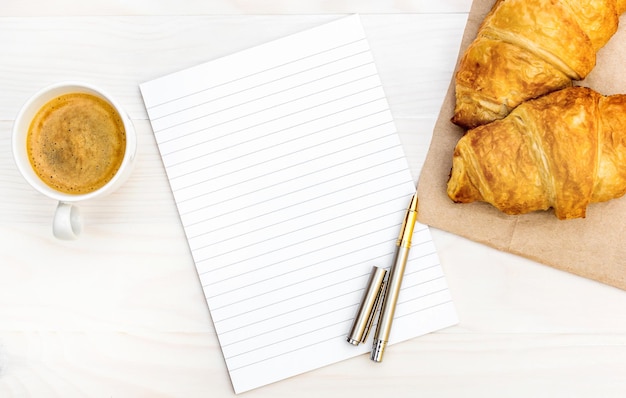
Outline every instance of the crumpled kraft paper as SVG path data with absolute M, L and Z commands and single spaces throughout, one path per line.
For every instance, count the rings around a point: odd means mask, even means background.
M 626 196 L 603 203 L 589 204 L 585 219 L 557 220 L 552 210 L 511 217 L 484 203 L 460 204 L 453 203 L 446 194 L 447 183 L 452 163 L 453 149 L 464 131 L 450 122 L 454 107 L 454 84 L 452 80 L 434 129 L 430 148 L 418 182 L 418 189 L 420 213 L 419 221 L 430 226 L 451 232 L 498 249 L 520 255 L 555 268 L 626 290 Z M 605 95 L 620 93 L 626 94 L 626 13 L 621 17 L 619 30 L 598 53 L 596 67 L 586 79 L 575 84 L 589 87 Z M 480 23 L 494 4 L 494 0 L 475 0 L 471 9 L 460 49 L 460 56 L 475 37 Z

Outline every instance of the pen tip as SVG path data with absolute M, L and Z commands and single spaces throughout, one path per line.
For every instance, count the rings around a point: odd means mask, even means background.
M 386 345 L 386 342 L 376 339 L 373 344 L 373 348 L 372 350 L 370 359 L 375 362 L 381 362 Z

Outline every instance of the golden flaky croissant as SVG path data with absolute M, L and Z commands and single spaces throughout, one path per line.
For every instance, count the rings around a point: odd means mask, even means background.
M 626 95 L 603 96 L 590 89 L 581 87 L 570 87 L 523 103 L 503 119 L 469 130 L 458 142 L 454 152 L 452 169 L 447 190 L 449 197 L 457 202 L 484 201 L 509 214 L 520 214 L 552 207 L 559 219 L 585 217 L 588 203 L 605 201 L 622 196 L 626 191 Z
M 469 129 L 504 117 L 514 108 L 524 101 L 571 85 L 571 81 L 583 79 L 595 65 L 597 51 L 604 46 L 616 31 L 620 14 L 626 11 L 626 0 L 498 0 L 480 26 L 477 36 L 462 56 L 455 78 L 456 98 L 455 114 L 451 120 L 456 124 Z

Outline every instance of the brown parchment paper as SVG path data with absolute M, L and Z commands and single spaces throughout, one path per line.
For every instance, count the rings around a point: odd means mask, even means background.
M 430 148 L 418 182 L 418 189 L 420 212 L 419 221 L 433 227 L 445 230 L 504 251 L 510 252 L 568 272 L 626 290 L 626 197 L 588 206 L 586 219 L 558 220 L 552 210 L 517 216 L 507 216 L 486 203 L 455 204 L 448 198 L 446 191 L 454 147 L 464 131 L 450 122 L 454 107 L 454 80 L 453 78 L 434 129 Z M 620 93 L 626 94 L 626 16 L 622 14 L 619 30 L 598 53 L 596 67 L 586 79 L 575 84 L 589 87 L 605 95 Z M 460 49 L 460 56 L 475 37 L 480 24 L 495 0 L 475 0 L 471 9 Z

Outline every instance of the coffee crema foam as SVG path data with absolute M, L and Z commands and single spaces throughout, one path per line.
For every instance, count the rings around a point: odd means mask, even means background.
M 115 176 L 121 165 L 125 154 L 126 136 L 123 122 L 119 114 L 109 103 L 94 95 L 82 93 L 71 93 L 62 95 L 46 103 L 36 114 L 30 125 L 27 137 L 27 151 L 32 168 L 42 181 L 55 190 L 71 194 L 86 194 L 97 190 L 105 185 Z

